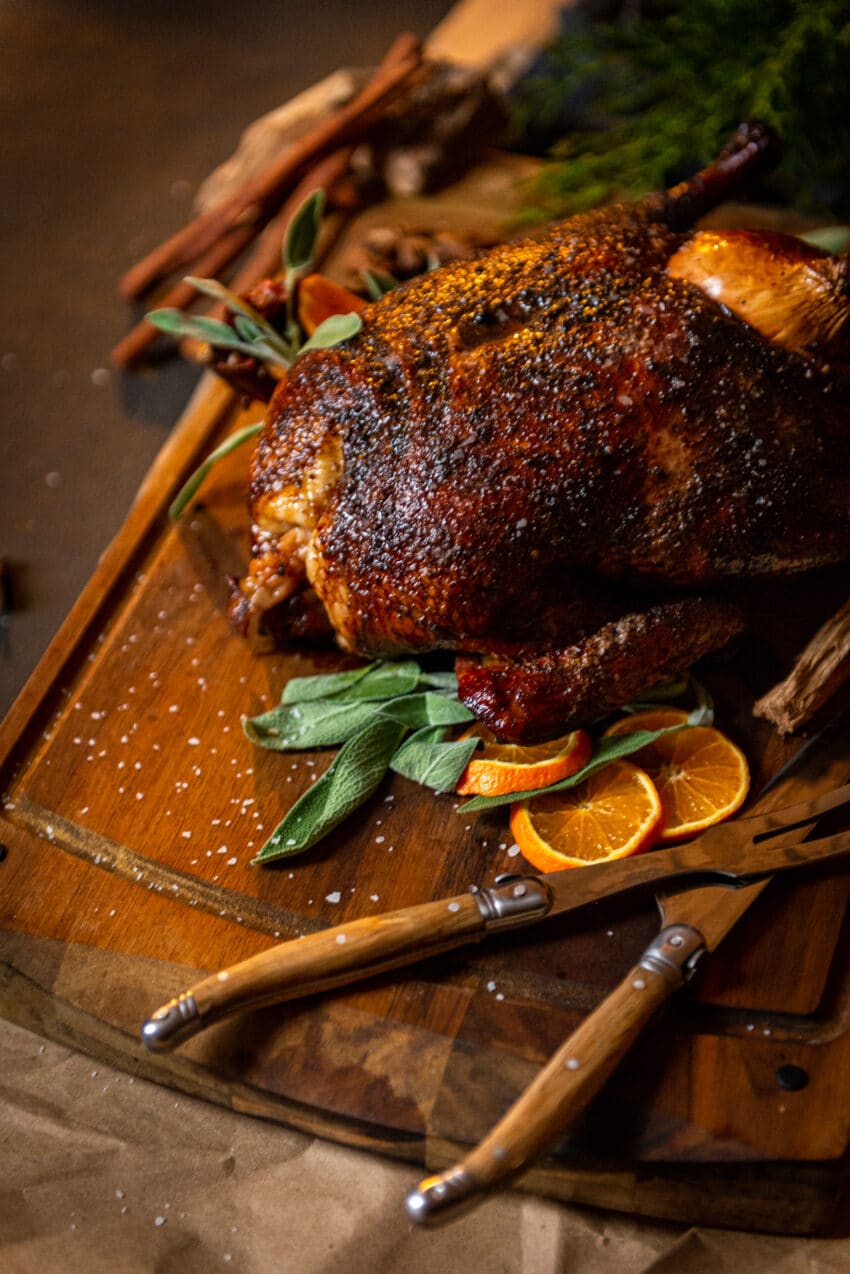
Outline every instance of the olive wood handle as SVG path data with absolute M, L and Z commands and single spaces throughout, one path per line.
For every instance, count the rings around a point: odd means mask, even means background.
M 697 957 L 705 950 L 703 936 L 690 926 L 675 925 L 664 929 L 621 983 L 567 1040 L 495 1127 L 459 1164 L 437 1175 L 426 1178 L 407 1197 L 406 1206 L 409 1219 L 423 1225 L 438 1223 L 466 1213 L 495 1188 L 505 1185 L 561 1140 L 568 1127 L 591 1101 L 658 1009 L 692 972 Z
M 479 940 L 495 929 L 524 925 L 545 915 L 552 903 L 549 887 L 535 878 L 508 878 L 488 889 L 361 919 L 277 945 L 223 971 L 209 976 L 155 1011 L 142 1027 L 141 1040 L 152 1051 L 165 1051 L 233 1012 L 262 1006 L 323 991 Z

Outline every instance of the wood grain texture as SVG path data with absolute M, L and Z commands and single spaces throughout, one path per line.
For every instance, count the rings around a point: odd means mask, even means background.
M 205 386 L 180 423 L 117 540 L 0 732 L 3 859 L 0 863 L 0 1012 L 167 1084 L 354 1144 L 443 1167 L 490 1128 L 568 1035 L 621 979 L 657 930 L 657 916 L 645 900 L 614 900 L 518 933 L 493 937 L 475 951 L 437 956 L 411 972 L 381 975 L 364 986 L 220 1022 L 173 1055 L 143 1056 L 137 1030 L 153 1008 L 208 973 L 257 954 L 279 940 L 462 892 L 524 865 L 514 854 L 503 811 L 465 815 L 455 798 L 433 796 L 396 776 L 382 786 L 361 813 L 303 857 L 259 870 L 249 862 L 281 815 L 329 763 L 330 753 L 277 755 L 256 751 L 241 731 L 241 717 L 273 705 L 288 677 L 337 668 L 345 661 L 334 652 L 253 653 L 227 625 L 228 576 L 246 560 L 245 452 L 234 452 L 202 488 L 202 501 L 177 529 L 167 526 L 164 509 L 200 453 L 254 414 L 238 415 L 225 391 Z M 842 1078 L 850 1062 L 850 935 L 847 924 L 848 874 L 834 871 L 800 885 L 771 884 L 693 988 L 654 1024 L 554 1156 L 529 1175 L 528 1186 L 554 1195 L 667 1217 L 800 1232 L 822 1229 L 834 1208 L 850 1129 L 850 1095 Z M 759 787 L 795 749 L 750 715 L 752 703 L 781 674 L 846 589 L 846 571 L 763 590 L 762 618 L 732 657 L 705 667 L 721 724 L 745 749 Z M 814 786 L 833 787 L 850 776 L 850 742 L 845 739 L 823 766 Z M 802 1067 L 809 1082 L 796 1092 L 778 1088 L 776 1070 L 787 1063 Z M 463 217 L 482 223 L 482 205 L 463 197 Z

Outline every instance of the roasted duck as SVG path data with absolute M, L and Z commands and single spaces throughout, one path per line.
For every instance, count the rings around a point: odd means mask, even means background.
M 714 163 L 691 180 L 630 206 L 613 206 L 560 223 L 543 236 L 505 245 L 410 282 L 364 310 L 362 333 L 340 347 L 305 354 L 273 398 L 252 466 L 253 562 L 234 603 L 235 617 L 244 627 L 261 618 L 284 639 L 333 631 L 343 649 L 372 657 L 441 649 L 457 651 L 461 698 L 499 734 L 514 739 L 545 737 L 620 704 L 727 642 L 744 623 L 739 606 L 724 595 L 724 585 L 742 576 L 803 570 L 850 556 L 850 414 L 848 262 L 776 233 L 694 231 L 695 220 L 777 161 L 777 140 L 764 125 L 743 125 Z

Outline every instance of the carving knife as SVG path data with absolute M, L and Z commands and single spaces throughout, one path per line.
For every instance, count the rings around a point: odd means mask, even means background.
M 850 833 L 802 842 L 815 818 L 850 801 L 850 784 L 790 807 L 766 812 L 717 826 L 689 844 L 613 862 L 537 876 L 502 876 L 492 887 L 347 923 L 279 945 L 207 978 L 155 1011 L 142 1028 L 141 1039 L 150 1050 L 164 1051 L 235 1011 L 263 1006 L 333 988 L 482 939 L 490 933 L 523 926 L 573 910 L 612 895 L 652 885 L 683 889 L 713 881 L 725 885 L 723 893 L 737 909 L 752 880 L 850 852 Z

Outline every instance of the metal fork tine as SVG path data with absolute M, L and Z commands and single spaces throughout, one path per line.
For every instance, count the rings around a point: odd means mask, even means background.
M 708 837 L 713 848 L 717 846 L 718 852 L 727 840 L 740 843 L 743 836 L 749 836 L 750 843 L 759 840 L 783 836 L 782 844 L 791 844 L 801 839 L 800 828 L 829 812 L 850 802 L 850 783 L 827 793 L 794 805 L 773 810 L 761 815 L 745 816 L 732 822 L 721 824 L 705 833 L 701 839 L 705 844 Z

